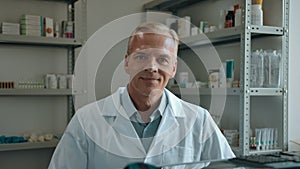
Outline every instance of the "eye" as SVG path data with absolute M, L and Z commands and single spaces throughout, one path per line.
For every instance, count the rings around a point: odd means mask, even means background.
M 160 64 L 167 65 L 170 63 L 170 58 L 167 56 L 160 56 L 158 59 L 158 61 Z
M 139 54 L 135 54 L 134 57 L 135 60 L 146 60 L 147 59 L 147 55 L 146 55 L 142 53 L 137 53 Z

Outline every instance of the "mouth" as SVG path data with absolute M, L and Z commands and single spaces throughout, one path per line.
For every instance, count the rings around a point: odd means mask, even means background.
M 140 77 L 141 80 L 146 81 L 152 82 L 155 81 L 160 81 L 160 78 L 150 77 Z

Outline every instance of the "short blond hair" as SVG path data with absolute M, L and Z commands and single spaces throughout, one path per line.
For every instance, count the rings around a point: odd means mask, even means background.
M 130 54 L 131 52 L 131 45 L 133 38 L 134 35 L 141 33 L 152 33 L 159 34 L 170 37 L 174 40 L 176 46 L 178 49 L 178 45 L 179 41 L 177 33 L 172 29 L 171 29 L 165 25 L 161 23 L 155 22 L 146 22 L 141 24 L 134 30 L 129 38 L 128 43 L 127 54 Z

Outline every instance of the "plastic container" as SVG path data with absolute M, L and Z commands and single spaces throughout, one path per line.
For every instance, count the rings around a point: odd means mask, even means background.
M 264 59 L 262 51 L 256 50 L 257 51 L 253 51 L 251 57 L 251 63 L 250 80 L 250 86 L 253 87 L 263 87 L 264 83 Z
M 58 87 L 60 89 L 66 89 L 67 87 L 67 79 L 66 75 L 57 75 Z
M 275 50 L 268 50 L 264 52 L 264 86 L 267 87 L 272 88 L 276 88 L 280 87 L 280 81 L 281 61 L 281 55 Z
M 218 26 L 219 30 L 224 29 L 225 25 L 225 22 L 226 10 L 222 9 L 220 11 L 219 21 Z
M 235 16 L 234 19 L 235 17 L 234 26 L 240 26 L 242 22 L 242 12 L 241 8 L 237 8 L 239 9 L 236 9 L 235 14 Z
M 262 5 L 258 4 L 253 4 L 251 7 L 251 24 L 254 25 L 262 26 L 263 24 L 263 14 Z

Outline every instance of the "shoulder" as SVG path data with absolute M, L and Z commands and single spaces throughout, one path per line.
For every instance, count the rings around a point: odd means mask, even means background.
M 91 123 L 95 121 L 97 121 L 97 119 L 102 118 L 105 116 L 116 116 L 116 112 L 117 114 L 119 107 L 120 109 L 120 95 L 123 91 L 124 93 L 124 88 L 119 88 L 116 92 L 111 95 L 104 98 L 88 104 L 84 106 L 77 110 L 73 118 L 77 118 L 83 126 L 83 124 L 86 124 Z

